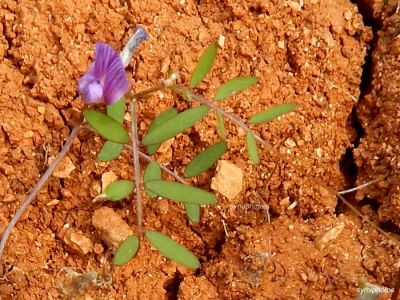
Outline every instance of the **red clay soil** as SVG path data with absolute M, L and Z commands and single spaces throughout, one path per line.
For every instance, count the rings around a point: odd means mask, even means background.
M 382 24 L 385 19 L 389 17 L 395 13 L 400 9 L 400 5 L 398 0 L 356 0 L 359 6 L 364 17 L 368 22 L 372 22 L 376 24 Z
M 379 206 L 378 211 L 379 221 L 384 223 L 393 230 L 397 230 L 400 223 L 400 146 L 399 142 L 400 130 L 400 103 L 399 99 L 400 91 L 398 84 L 400 77 L 400 65 L 399 61 L 400 49 L 399 33 L 400 19 L 398 15 L 393 15 L 392 17 L 385 19 L 383 27 L 379 32 L 376 46 L 372 56 L 372 64 L 371 71 L 372 77 L 370 89 L 360 102 L 357 111 L 357 115 L 365 132 L 359 147 L 355 150 L 355 156 L 358 167 L 358 183 L 360 184 L 384 176 L 388 176 L 379 183 L 377 187 L 371 186 L 359 191 L 357 195 L 357 200 L 368 198 L 374 203 Z
M 0 3 L 0 220 L 1 231 L 26 195 L 46 169 L 49 157 L 55 156 L 77 120 L 83 105 L 76 88 L 77 79 L 84 74 L 93 57 L 94 43 L 101 40 L 120 50 L 139 23 L 150 33 L 150 39 L 140 47 L 127 70 L 136 92 L 157 84 L 172 70 L 180 70 L 185 85 L 203 49 L 213 41 L 219 41 L 219 52 L 214 69 L 196 91 L 210 98 L 222 82 L 237 76 L 256 75 L 260 80 L 256 86 L 221 103 L 222 107 L 244 121 L 257 112 L 277 103 L 294 102 L 301 104 L 296 111 L 274 121 L 254 128 L 269 144 L 261 150 L 262 164 L 256 167 L 250 164 L 245 151 L 244 132 L 232 124 L 227 125 L 229 150 L 223 157 L 242 169 L 244 173 L 243 190 L 235 199 L 229 200 L 218 194 L 218 206 L 203 208 L 201 223 L 193 226 L 187 221 L 182 207 L 170 201 L 156 201 L 144 196 L 144 227 L 164 232 L 193 251 L 202 260 L 201 270 L 195 271 L 186 269 L 160 255 L 144 240 L 137 256 L 124 267 L 114 267 L 111 262 L 114 250 L 101 240 L 91 221 L 94 211 L 104 205 L 112 208 L 135 230 L 131 199 L 121 204 L 92 204 L 104 172 L 113 171 L 119 178 L 130 179 L 133 175 L 129 151 L 111 163 L 98 163 L 96 156 L 102 145 L 101 139 L 88 130 L 82 131 L 67 155 L 75 168 L 67 178 L 53 177 L 40 193 L 29 211 L 15 228 L 8 243 L 3 260 L 4 277 L 0 282 L 0 299 L 207 299 L 355 299 L 359 280 L 364 278 L 371 283 L 392 287 L 398 265 L 399 247 L 348 210 L 337 211 L 337 199 L 326 188 L 338 191 L 348 187 L 347 175 L 341 172 L 339 163 L 356 135 L 348 121 L 359 96 L 362 70 L 372 30 L 364 25 L 356 6 L 347 0 L 270 1 L 183 1 L 116 1 L 69 0 L 49 1 L 27 0 L 14 1 L 4 0 Z M 218 140 L 214 118 L 211 114 L 193 129 L 175 139 L 169 148 L 155 158 L 180 174 L 195 153 Z M 161 92 L 139 103 L 140 136 L 144 134 L 153 117 L 173 105 L 182 111 L 188 104 L 170 92 Z M 85 256 L 72 250 L 62 239 L 66 224 L 90 240 L 94 246 Z M 194 185 L 207 189 L 215 173 L 214 169 L 192 181 Z M 360 181 L 382 174 L 366 166 Z M 392 152 L 381 152 L 384 165 L 390 165 Z M 392 135 L 393 128 L 381 125 L 382 134 Z M 363 211 L 372 218 L 376 213 L 367 207 Z M 397 77 L 385 74 L 395 87 Z

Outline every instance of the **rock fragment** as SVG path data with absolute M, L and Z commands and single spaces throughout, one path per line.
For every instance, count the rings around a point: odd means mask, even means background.
M 217 171 L 216 175 L 212 179 L 211 188 L 220 193 L 226 197 L 231 200 L 235 198 L 242 190 L 243 178 L 243 171 L 238 167 L 231 162 L 226 160 L 219 160 L 217 166 Z
M 323 249 L 328 246 L 327 245 L 335 240 L 340 234 L 343 230 L 345 225 L 343 222 L 340 222 L 339 224 L 325 232 L 325 233 L 319 240 L 319 244 L 321 248 L 322 249 Z
M 129 227 L 125 221 L 115 212 L 111 208 L 105 207 L 101 207 L 95 211 L 92 217 L 92 223 L 98 232 L 101 239 L 105 241 L 108 245 L 114 247 L 118 247 L 122 241 L 123 241 L 129 236 L 133 234 L 132 230 Z
M 2 235 L 6 228 L 8 224 L 8 220 L 4 217 L 4 215 L 0 213 L 0 235 Z
M 67 178 L 70 174 L 71 172 L 75 170 L 75 167 L 71 159 L 67 156 L 65 157 L 64 157 L 56 168 L 53 173 L 53 176 L 60 178 Z M 56 157 L 51 157 L 50 159 L 49 157 L 49 165 L 55 158 Z
M 68 245 L 71 249 L 79 253 L 80 254 L 84 255 L 92 251 L 93 245 L 92 241 L 90 239 L 83 235 L 83 233 L 79 231 L 72 228 L 68 228 L 60 235 L 62 235 L 62 239 L 64 243 Z
M 112 171 L 110 171 L 102 174 L 101 181 L 101 186 L 102 192 L 104 192 L 106 188 L 110 183 L 115 182 L 118 178 L 116 174 Z

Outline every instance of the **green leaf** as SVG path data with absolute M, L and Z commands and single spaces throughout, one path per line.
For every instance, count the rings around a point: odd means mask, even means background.
M 168 120 L 178 115 L 178 111 L 174 108 L 170 108 L 162 112 L 153 120 L 148 129 L 148 132 L 150 132 L 163 123 Z M 161 144 L 162 143 L 158 143 L 146 146 L 147 152 L 151 155 L 155 154 L 158 150 Z
M 122 97 L 116 102 L 112 104 L 107 106 L 107 115 L 108 115 L 114 119 L 119 123 L 122 124 L 124 119 L 125 111 L 125 99 Z
M 226 139 L 226 130 L 224 121 L 223 116 L 219 113 L 221 112 L 216 111 L 217 128 L 218 133 L 221 139 Z
M 126 180 L 121 180 L 108 184 L 104 192 L 97 196 L 94 200 L 102 199 L 106 199 L 114 201 L 119 201 L 125 198 L 133 191 L 134 185 L 132 181 Z
M 186 214 L 189 220 L 194 223 L 198 223 L 200 220 L 200 205 L 192 203 L 184 203 Z
M 153 231 L 146 231 L 145 235 L 152 245 L 155 248 L 162 254 L 168 258 L 173 260 L 182 265 L 186 267 L 195 269 L 200 267 L 200 263 L 196 256 L 189 251 L 189 250 L 169 237 L 159 232 Z
M 147 181 L 156 180 L 161 180 L 161 170 L 160 166 L 155 162 L 153 161 L 149 163 L 144 173 L 144 182 L 146 183 Z M 152 198 L 156 198 L 158 195 L 147 188 L 145 186 L 145 192 Z
M 119 246 L 116 251 L 115 255 L 113 259 L 113 263 L 118 266 L 121 266 L 125 264 L 132 258 L 135 256 L 139 247 L 140 242 L 137 236 L 132 235 L 128 237 L 119 245 Z
M 215 42 L 210 45 L 207 48 L 203 54 L 200 58 L 193 72 L 191 77 L 189 86 L 192 88 L 196 87 L 206 76 L 212 68 L 214 61 L 216 57 L 218 47 L 216 43 Z
M 258 113 L 253 116 L 249 121 L 249 123 L 254 124 L 256 124 L 269 121 L 281 115 L 292 111 L 297 108 L 298 104 L 296 103 L 286 103 L 282 104 L 276 105 L 268 109 Z
M 216 93 L 214 99 L 218 101 L 225 99 L 230 96 L 237 93 L 242 91 L 257 83 L 257 78 L 255 77 L 239 77 L 230 80 L 222 84 L 219 89 Z
M 120 155 L 124 148 L 124 145 L 122 144 L 117 143 L 109 141 L 106 141 L 97 157 L 99 161 L 104 161 L 102 162 L 110 161 L 116 158 Z
M 249 157 L 253 164 L 257 165 L 261 162 L 260 161 L 256 140 L 253 134 L 248 132 L 247 131 L 246 140 L 247 149 L 249 156 Z
M 124 145 L 110 141 L 106 141 L 97 157 L 99 161 L 110 161 L 118 157 L 121 153 L 123 151 Z M 125 109 L 125 100 L 123 97 L 113 104 L 107 106 L 107 115 L 111 117 L 119 123 L 122 124 L 124 119 Z
M 129 136 L 122 125 L 109 116 L 90 108 L 83 110 L 84 117 L 89 124 L 99 135 L 108 140 L 118 143 L 124 144 L 129 141 Z
M 166 121 L 159 126 L 155 128 L 144 137 L 143 142 L 144 145 L 156 144 L 157 143 L 162 142 L 171 138 L 193 126 L 194 124 L 205 116 L 206 116 L 209 111 L 209 107 L 201 105 L 200 106 L 187 110 Z
M 215 204 L 217 200 L 215 195 L 204 190 L 180 183 L 161 180 L 153 180 L 145 183 L 145 186 L 153 192 L 160 196 L 176 201 L 188 203 L 207 204 Z
M 227 143 L 224 141 L 222 141 L 204 150 L 195 156 L 191 162 L 187 166 L 185 169 L 184 174 L 185 177 L 193 177 L 198 175 L 207 170 L 223 155 L 227 148 Z

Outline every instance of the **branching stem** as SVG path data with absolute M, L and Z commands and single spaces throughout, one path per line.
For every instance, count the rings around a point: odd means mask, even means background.
M 130 98 L 133 102 L 136 99 L 142 98 L 147 96 L 151 94 L 164 89 L 166 87 L 162 84 L 155 86 L 148 89 L 146 89 L 137 93 L 131 93 Z
M 189 184 L 183 178 L 174 172 L 170 170 L 161 164 L 159 163 L 151 157 L 140 151 L 138 151 L 139 156 L 143 159 L 149 162 L 156 162 L 160 167 L 163 171 L 169 174 L 173 177 L 178 181 L 184 184 Z M 125 147 L 131 150 L 132 150 L 132 147 L 130 145 L 126 144 Z
M 138 229 L 139 233 L 142 233 L 142 211 L 141 188 L 141 183 L 140 168 L 138 144 L 137 121 L 137 103 L 134 99 L 130 104 L 131 124 L 131 136 L 132 148 L 131 148 L 133 156 L 134 172 L 136 190 L 137 210 L 137 217 Z
M 61 150 L 56 157 L 51 163 L 46 171 L 42 176 L 25 200 L 24 200 L 7 226 L 2 236 L 0 243 L 0 264 L 5 246 L 10 235 L 16 224 L 25 212 L 43 186 L 48 180 L 52 174 L 54 170 L 68 151 L 74 139 L 78 134 L 82 124 L 79 124 L 74 127 Z
M 213 110 L 218 112 L 225 117 L 231 121 L 236 124 L 247 132 L 251 133 L 261 144 L 265 145 L 267 142 L 263 139 L 246 125 L 246 124 L 232 115 L 228 113 L 217 105 L 211 101 L 202 96 L 196 94 L 192 92 L 179 87 L 172 87 L 173 90 L 180 94 L 184 96 L 187 95 L 200 103 L 208 106 L 209 107 Z

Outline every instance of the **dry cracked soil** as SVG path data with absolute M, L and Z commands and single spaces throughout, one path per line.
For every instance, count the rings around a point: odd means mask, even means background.
M 1 0 L 0 5 L 0 229 L 1 233 L 19 205 L 41 176 L 79 118 L 83 105 L 76 84 L 93 58 L 94 42 L 103 41 L 120 50 L 139 23 L 149 32 L 149 40 L 141 45 L 127 69 L 134 90 L 139 91 L 157 84 L 173 70 L 180 70 L 182 85 L 187 83 L 201 53 L 211 42 L 218 41 L 219 51 L 214 68 L 195 91 L 211 99 L 220 84 L 233 77 L 253 75 L 260 79 L 255 86 L 222 102 L 221 107 L 244 121 L 257 112 L 278 103 L 298 102 L 299 109 L 275 121 L 252 127 L 268 143 L 260 149 L 262 162 L 258 167 L 250 164 L 245 149 L 245 133 L 232 123 L 227 124 L 229 150 L 221 157 L 243 171 L 242 187 L 237 195 L 228 198 L 218 193 L 218 205 L 203 208 L 200 224 L 190 224 L 181 205 L 165 200 L 152 200 L 143 193 L 144 227 L 164 232 L 191 250 L 202 262 L 199 270 L 187 269 L 162 256 L 143 241 L 137 256 L 124 267 L 113 267 L 112 260 L 118 233 L 111 242 L 104 238 L 104 226 L 93 219 L 97 216 L 114 220 L 120 234 L 135 231 L 135 211 L 130 198 L 122 203 L 91 203 L 106 180 L 133 178 L 130 152 L 126 151 L 111 163 L 98 163 L 96 156 L 104 142 L 90 131 L 82 130 L 74 142 L 61 169 L 49 181 L 12 232 L 2 262 L 3 276 L 0 280 L 0 299 L 345 299 L 355 299 L 360 279 L 387 288 L 380 299 L 388 299 L 395 285 L 399 267 L 400 185 L 400 86 L 400 20 L 397 1 L 301 0 L 163 0 L 78 0 Z M 214 115 L 210 114 L 193 128 L 165 144 L 154 158 L 179 174 L 196 153 L 218 140 Z M 153 117 L 169 107 L 187 108 L 190 104 L 168 90 L 139 101 L 139 136 L 144 135 Z M 335 192 L 356 186 L 381 177 L 376 184 L 345 196 L 348 201 L 363 214 L 363 219 L 335 196 Z M 209 189 L 216 172 L 215 168 L 191 181 L 196 186 Z M 386 234 L 377 231 L 367 218 L 381 227 Z

